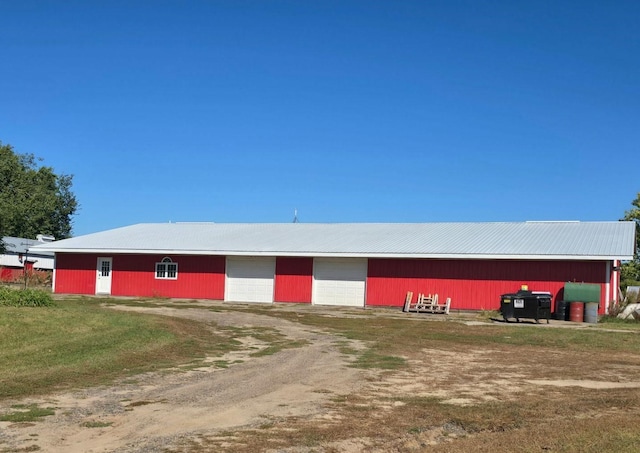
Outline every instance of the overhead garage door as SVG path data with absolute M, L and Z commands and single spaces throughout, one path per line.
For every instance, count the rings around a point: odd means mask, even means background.
M 315 258 L 314 263 L 313 303 L 320 305 L 332 305 L 364 307 L 365 301 L 365 290 L 367 271 L 367 259 L 325 259 Z
M 249 257 L 228 257 L 226 261 L 226 270 L 225 301 L 273 303 L 274 286 L 275 258 Z

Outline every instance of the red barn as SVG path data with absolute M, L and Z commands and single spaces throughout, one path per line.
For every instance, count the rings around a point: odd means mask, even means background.
M 493 223 L 345 224 L 237 224 L 189 223 L 140 224 L 58 241 L 35 248 L 55 253 L 54 292 L 73 294 L 104 294 L 118 296 L 189 298 L 259 303 L 287 302 L 361 307 L 370 306 L 402 306 L 407 292 L 437 293 L 440 298 L 452 298 L 451 308 L 462 310 L 496 309 L 500 306 L 500 294 L 515 292 L 526 284 L 531 291 L 551 291 L 555 301 L 562 300 L 564 282 L 596 283 L 601 286 L 600 313 L 604 312 L 610 301 L 617 299 L 620 262 L 633 258 L 635 247 L 635 222 L 497 222 Z

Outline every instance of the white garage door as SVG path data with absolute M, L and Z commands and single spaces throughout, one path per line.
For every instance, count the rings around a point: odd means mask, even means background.
M 332 305 L 364 307 L 365 301 L 365 290 L 367 271 L 367 259 L 323 259 L 315 258 L 314 263 L 313 303 L 320 305 Z
M 237 257 L 227 257 L 226 266 L 225 301 L 272 303 L 274 295 L 275 258 Z

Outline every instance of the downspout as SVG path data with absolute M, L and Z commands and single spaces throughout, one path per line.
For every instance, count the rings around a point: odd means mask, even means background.
M 54 253 L 53 267 L 52 284 L 52 293 L 56 293 L 56 281 L 57 261 L 57 253 Z
M 604 302 L 604 314 L 609 313 L 609 302 L 611 299 L 611 282 L 612 278 L 615 282 L 615 271 L 612 272 L 611 267 L 612 261 L 607 260 L 606 280 L 605 288 L 605 292 L 607 296 L 606 300 Z

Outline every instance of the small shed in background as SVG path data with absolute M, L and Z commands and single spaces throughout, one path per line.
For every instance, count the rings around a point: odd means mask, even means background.
M 38 235 L 36 239 L 30 239 L 7 236 L 2 238 L 6 250 L 4 254 L 0 254 L 0 281 L 13 281 L 20 277 L 27 270 L 38 270 L 53 271 L 54 267 L 54 252 L 48 251 L 32 250 L 33 247 L 39 244 L 44 244 L 54 241 L 52 236 Z

